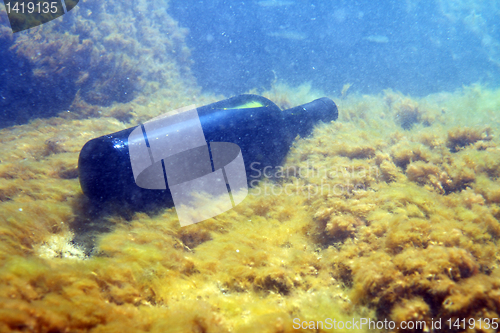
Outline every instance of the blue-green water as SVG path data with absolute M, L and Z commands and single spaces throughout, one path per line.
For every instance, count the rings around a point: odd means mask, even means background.
M 498 84 L 500 71 L 500 50 L 499 3 L 495 1 L 367 1 L 316 1 L 312 0 L 298 1 L 271 0 L 265 1 L 188 1 L 172 0 L 171 11 L 190 32 L 188 43 L 193 49 L 194 68 L 199 81 L 205 89 L 223 93 L 237 93 L 256 87 L 269 86 L 275 78 L 296 85 L 308 80 L 316 87 L 328 92 L 338 92 L 345 83 L 354 83 L 353 89 L 364 93 L 377 93 L 384 89 L 391 88 L 411 95 L 425 95 L 436 91 L 451 90 L 477 82 Z

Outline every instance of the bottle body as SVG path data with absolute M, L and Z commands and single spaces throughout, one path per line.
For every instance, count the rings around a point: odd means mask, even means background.
M 285 157 L 296 135 L 307 136 L 316 122 L 336 120 L 339 113 L 333 101 L 326 98 L 314 101 L 302 106 L 282 111 L 272 102 L 262 97 L 254 95 L 242 95 L 205 106 L 196 109 L 206 143 L 222 142 L 233 143 L 240 147 L 248 181 L 255 179 L 255 174 L 267 167 L 278 167 Z M 81 187 L 83 191 L 91 200 L 101 202 L 112 200 L 125 201 L 137 209 L 145 208 L 150 204 L 160 203 L 167 205 L 173 205 L 171 194 L 167 182 L 166 189 L 160 190 L 145 189 L 137 185 L 131 162 L 129 137 L 135 128 L 125 130 L 100 137 L 87 142 L 81 151 L 78 164 Z M 178 124 L 158 129 L 164 136 L 179 130 Z

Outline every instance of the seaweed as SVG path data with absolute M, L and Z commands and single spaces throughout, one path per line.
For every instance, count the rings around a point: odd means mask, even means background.
M 0 84 L 2 115 L 2 127 L 24 123 L 36 117 L 50 117 L 62 112 L 70 111 L 83 117 L 99 115 L 85 109 L 80 114 L 82 102 L 93 107 L 110 106 L 115 103 L 125 103 L 165 88 L 172 89 L 195 86 L 194 79 L 190 71 L 190 52 L 184 41 L 188 30 L 180 27 L 165 11 L 157 11 L 152 16 L 136 15 L 143 7 L 147 12 L 148 3 L 143 1 L 125 4 L 120 2 L 104 4 L 93 1 L 87 1 L 84 8 L 77 6 L 69 14 L 57 19 L 58 24 L 48 24 L 33 28 L 22 34 L 7 33 L 9 24 L 4 18 L 0 23 L 0 35 L 1 55 L 9 69 L 3 81 L 9 84 Z M 126 121 L 128 116 L 118 116 Z
M 449 148 L 451 152 L 455 153 L 469 145 L 473 144 L 479 141 L 491 141 L 491 129 L 488 127 L 486 127 L 481 129 L 477 128 L 455 128 L 449 131 L 446 143 L 446 146 Z
M 78 102 L 81 114 L 34 120 L 30 124 L 0 129 L 0 277 L 0 331 L 100 331 L 169 332 L 229 331 L 293 332 L 296 317 L 320 331 L 329 331 L 318 326 L 328 317 L 344 320 L 367 318 L 400 322 L 420 320 L 427 322 L 460 318 L 498 318 L 500 306 L 498 244 L 500 237 L 500 168 L 497 135 L 500 119 L 492 110 L 499 110 L 498 92 L 481 89 L 474 95 L 467 89 L 450 94 L 415 99 L 422 119 L 407 131 L 393 118 L 400 94 L 363 97 L 352 92 L 342 99 L 341 121 L 318 125 L 310 137 L 297 139 L 284 164 L 285 175 L 282 179 L 262 181 L 250 191 L 246 200 L 231 210 L 206 221 L 181 229 L 173 208 L 165 208 L 149 214 L 133 212 L 122 206 L 99 207 L 91 204 L 81 192 L 76 175 L 77 154 L 85 142 L 94 137 L 118 131 L 170 109 L 193 102 L 199 105 L 216 100 L 216 96 L 187 97 L 173 89 L 152 90 L 150 95 L 107 107 L 88 104 L 81 96 Z M 448 145 L 450 132 L 460 137 L 480 138 L 451 151 Z M 287 88 L 283 86 L 267 94 L 281 94 L 285 106 Z M 471 121 L 472 113 L 475 122 L 489 121 L 488 135 L 484 137 L 485 127 Z M 190 85 L 188 91 L 195 92 L 199 88 Z M 172 79 L 172 86 L 185 85 Z M 290 88 L 290 93 L 306 89 Z M 456 131 L 467 124 L 467 131 Z

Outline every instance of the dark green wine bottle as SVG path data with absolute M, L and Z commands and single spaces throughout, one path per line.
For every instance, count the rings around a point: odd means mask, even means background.
M 323 98 L 283 111 L 271 101 L 263 97 L 255 95 L 241 95 L 232 98 L 197 108 L 197 117 L 207 144 L 220 142 L 236 144 L 241 151 L 248 183 L 255 178 L 255 174 L 267 167 L 277 168 L 285 157 L 297 135 L 304 137 L 310 134 L 315 124 L 320 121 L 329 122 L 338 119 L 338 109 L 331 99 Z M 144 137 L 140 134 L 136 138 L 151 148 L 154 142 L 149 142 L 145 129 L 147 123 L 143 125 L 93 139 L 86 143 L 80 153 L 78 165 L 80 183 L 83 193 L 93 201 L 102 202 L 114 200 L 127 202 L 136 209 L 144 209 L 150 204 L 156 204 L 160 202 L 165 205 L 173 205 L 163 161 L 156 169 L 160 177 L 165 176 L 163 189 L 155 189 L 139 187 L 136 182 L 140 179 L 134 174 L 130 151 L 135 149 L 129 139 L 133 137 L 132 132 L 137 128 L 135 133 L 139 133 L 141 126 Z M 163 137 L 176 132 L 189 130 L 190 126 L 194 126 L 194 120 L 154 129 L 156 138 Z M 211 171 L 217 168 L 211 156 Z M 145 163 L 149 163 L 146 154 Z

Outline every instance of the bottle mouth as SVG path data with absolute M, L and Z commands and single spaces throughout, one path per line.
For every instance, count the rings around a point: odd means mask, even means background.
M 304 117 L 310 121 L 316 122 L 319 121 L 327 122 L 334 121 L 338 119 L 338 109 L 334 101 L 326 97 L 322 97 L 311 102 L 304 104 L 283 111 L 289 114 L 300 117 Z
M 334 121 L 338 119 L 338 109 L 335 103 L 330 99 L 326 97 L 322 97 L 304 105 L 304 108 L 308 110 L 311 114 L 315 121 L 321 121 L 325 122 Z
M 324 97 L 317 100 L 315 101 L 321 101 L 325 106 L 324 112 L 325 114 L 325 120 L 330 121 L 334 121 L 338 119 L 338 109 L 334 101 L 329 98 L 325 97 Z

